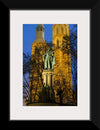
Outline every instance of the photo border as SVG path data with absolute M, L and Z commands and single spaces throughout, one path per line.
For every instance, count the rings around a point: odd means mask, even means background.
M 58 11 L 52 10 L 43 10 L 39 11 L 35 10 L 29 11 L 23 10 L 11 10 L 10 13 L 10 44 L 11 52 L 10 50 L 11 64 L 11 78 L 10 93 L 11 91 L 10 98 L 10 120 L 39 120 L 39 119 L 43 120 L 47 119 L 48 120 L 54 120 L 52 119 L 59 120 L 89 120 L 90 118 L 90 70 L 90 60 L 89 62 L 90 56 L 90 12 L 89 10 L 83 11 L 85 10 L 73 11 L 68 11 L 70 10 L 65 11 L 57 10 Z M 78 45 L 78 96 L 78 102 L 79 102 L 77 106 L 52 106 L 54 107 L 46 106 L 42 106 L 44 107 L 39 106 L 31 107 L 33 106 L 27 107 L 23 107 L 22 102 L 22 94 L 23 78 L 23 33 L 22 26 L 23 28 L 23 23 L 26 24 L 39 24 L 44 23 L 49 24 L 53 23 L 54 24 L 63 24 L 64 22 L 65 20 L 67 25 L 68 24 L 78 24 L 78 39 L 77 37 Z M 84 52 L 85 49 L 85 54 Z
M 79 128 L 83 127 L 86 128 L 95 128 L 99 127 L 100 129 L 100 111 L 99 113 L 100 107 L 100 102 L 97 101 L 100 99 L 100 93 L 99 95 L 100 90 L 99 85 L 100 87 L 99 78 L 100 68 L 99 70 L 100 63 L 100 59 L 98 59 L 98 55 L 100 54 L 99 47 L 100 49 L 99 29 L 100 31 L 100 1 L 98 0 L 88 0 L 88 2 L 87 2 L 83 0 L 79 1 L 75 0 L 76 4 L 72 4 L 68 6 L 69 5 L 61 6 L 63 8 L 59 8 L 56 6 L 52 8 L 50 8 L 50 6 L 46 8 L 47 7 L 42 8 L 37 6 L 37 8 L 36 9 L 36 3 L 34 8 L 34 5 L 32 8 L 32 2 L 29 3 L 31 4 L 27 4 L 26 1 L 23 5 L 18 3 L 22 2 L 20 1 L 22 0 L 13 1 L 9 0 L 5 2 L 5 0 L 1 3 L 2 7 L 1 10 L 5 11 L 3 14 L 7 17 L 5 18 L 7 21 L 2 20 L 5 24 L 8 20 L 8 24 L 7 23 L 6 27 L 8 26 L 8 31 L 10 31 L 9 26 L 10 25 L 9 18 L 10 14 L 9 16 L 10 9 L 24 9 L 28 10 L 33 9 L 33 10 L 35 9 L 39 10 L 40 9 L 59 9 L 61 10 L 66 9 L 64 10 L 71 9 L 69 10 L 78 9 L 85 9 L 83 10 L 90 9 L 91 11 L 91 49 L 90 55 L 91 54 L 90 62 L 91 60 L 91 83 L 90 81 L 91 85 L 91 120 L 89 121 L 64 121 L 65 126 L 66 125 L 68 125 L 70 128 L 73 123 L 74 127 Z M 9 70 L 8 75 L 10 75 L 10 42 L 9 42 L 7 50 L 9 55 L 7 55 L 8 57 L 8 66 Z M 10 121 L 8 116 L 8 118 L 7 119 L 10 125 L 11 126 L 15 124 L 16 122 L 16 128 L 18 123 L 18 121 Z M 5 40 L 9 41 L 10 39 L 10 33 L 8 32 L 6 36 L 7 36 L 7 39 Z M 9 87 L 10 85 L 10 76 L 8 76 L 9 82 L 8 80 Z M 9 114 L 10 109 L 8 104 L 8 114 L 6 115 L 10 115 Z M 24 123 L 24 125 L 27 126 L 25 124 L 29 124 L 25 122 L 21 122 L 20 125 Z M 8 98 L 9 96 L 10 92 L 9 91 L 10 86 L 8 89 L 9 94 L 8 94 Z M 32 125 L 33 122 L 31 120 L 30 124 Z M 35 122 L 35 124 L 39 123 L 40 122 Z M 55 121 L 51 123 L 55 124 Z M 9 99 L 9 97 L 8 99 L 8 103 L 9 103 Z M 61 122 L 56 121 L 58 122 L 57 124 Z M 42 122 L 43 124 L 43 121 Z

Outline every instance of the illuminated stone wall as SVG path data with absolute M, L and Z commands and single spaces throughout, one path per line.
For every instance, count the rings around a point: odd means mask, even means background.
M 71 54 L 69 54 L 68 56 L 67 51 L 70 50 L 70 45 L 67 50 L 65 47 L 63 51 L 63 36 L 69 36 L 69 25 L 67 24 L 54 24 L 52 28 L 53 34 L 53 46 L 52 50 L 55 51 L 55 62 L 53 76 L 53 87 L 55 91 L 55 93 L 56 102 L 59 102 L 59 98 L 56 94 L 57 94 L 56 89 L 57 91 L 57 88 L 61 87 L 64 91 L 63 103 L 70 102 L 72 99 L 72 82 L 71 65 Z M 41 74 L 45 74 L 43 72 L 43 56 L 44 54 L 47 50 L 48 46 L 45 40 L 44 39 L 43 34 L 44 36 L 44 29 L 42 29 L 43 32 L 40 37 L 40 34 L 38 31 L 40 31 L 40 26 L 38 26 L 37 30 L 37 35 L 38 35 L 39 35 L 39 39 L 38 38 L 38 36 L 36 38 L 35 42 L 32 45 L 32 58 L 31 73 L 30 78 L 31 76 L 30 85 L 30 93 L 33 102 L 38 100 L 38 94 L 42 87 L 43 81 L 43 75 Z M 38 41 L 40 39 L 42 39 L 43 42 L 39 41 L 41 42 Z M 37 95 L 37 96 L 34 97 L 34 95 Z
M 46 51 L 48 47 L 47 43 L 35 42 L 37 43 L 33 43 L 32 46 L 32 60 L 31 69 L 31 73 L 30 78 L 31 76 L 30 85 L 32 88 L 31 87 L 31 92 L 30 92 L 32 95 L 32 101 L 38 101 L 38 95 L 38 94 L 42 87 L 43 81 L 42 77 L 43 67 L 43 63 L 44 65 L 43 60 L 43 55 Z M 37 96 L 35 96 L 36 94 Z
M 67 36 L 65 35 L 69 36 L 69 25 L 67 24 L 54 24 L 53 27 L 53 49 L 55 52 L 55 59 L 54 72 L 55 76 L 54 77 L 55 93 L 56 98 L 57 100 L 58 96 L 56 96 L 56 92 L 57 88 L 61 87 L 64 91 L 63 103 L 64 102 L 66 102 L 66 100 L 71 100 L 72 98 L 72 81 L 71 66 L 71 57 L 70 53 L 69 55 L 66 53 L 64 53 L 68 51 L 67 50 L 65 47 L 64 51 L 62 45 L 63 41 L 63 36 Z M 70 45 L 69 48 L 70 50 Z

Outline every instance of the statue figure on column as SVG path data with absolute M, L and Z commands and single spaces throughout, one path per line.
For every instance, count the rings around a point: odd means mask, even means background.
M 43 56 L 44 66 L 44 67 L 45 70 L 49 69 L 53 69 L 53 65 L 55 64 L 54 52 L 51 51 L 49 47 L 47 51 Z

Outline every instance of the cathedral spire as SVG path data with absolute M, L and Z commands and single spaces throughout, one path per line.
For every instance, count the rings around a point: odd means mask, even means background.
M 43 42 L 44 43 L 45 42 L 44 35 L 44 25 L 42 24 L 38 24 L 36 30 L 36 40 L 35 38 L 34 42 Z
M 37 24 L 37 27 L 44 27 L 44 25 L 42 24 Z

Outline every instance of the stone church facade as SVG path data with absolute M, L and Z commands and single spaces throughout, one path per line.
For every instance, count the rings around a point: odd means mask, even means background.
M 55 101 L 59 103 L 59 98 L 57 95 L 57 88 L 61 87 L 63 90 L 63 95 L 64 93 L 63 99 L 63 103 L 70 102 L 72 99 L 72 82 L 71 65 L 71 54 L 64 53 L 69 50 L 70 50 L 70 45 L 66 51 L 63 46 L 63 37 L 67 35 L 68 37 L 69 35 L 69 25 L 67 24 L 53 24 L 52 31 L 53 35 L 53 39 L 52 40 L 53 44 L 52 48 L 48 46 L 45 39 L 44 38 L 44 34 L 45 30 L 43 24 L 38 24 L 36 30 L 36 38 L 33 43 L 32 46 L 32 58 L 31 62 L 32 62 L 31 68 L 30 83 L 30 95 L 32 102 L 37 101 L 38 101 L 38 95 L 43 86 L 43 84 L 47 85 L 53 88 L 54 89 L 55 97 Z M 44 67 L 43 55 L 46 53 L 49 47 L 55 54 L 55 63 L 52 69 L 45 70 Z

